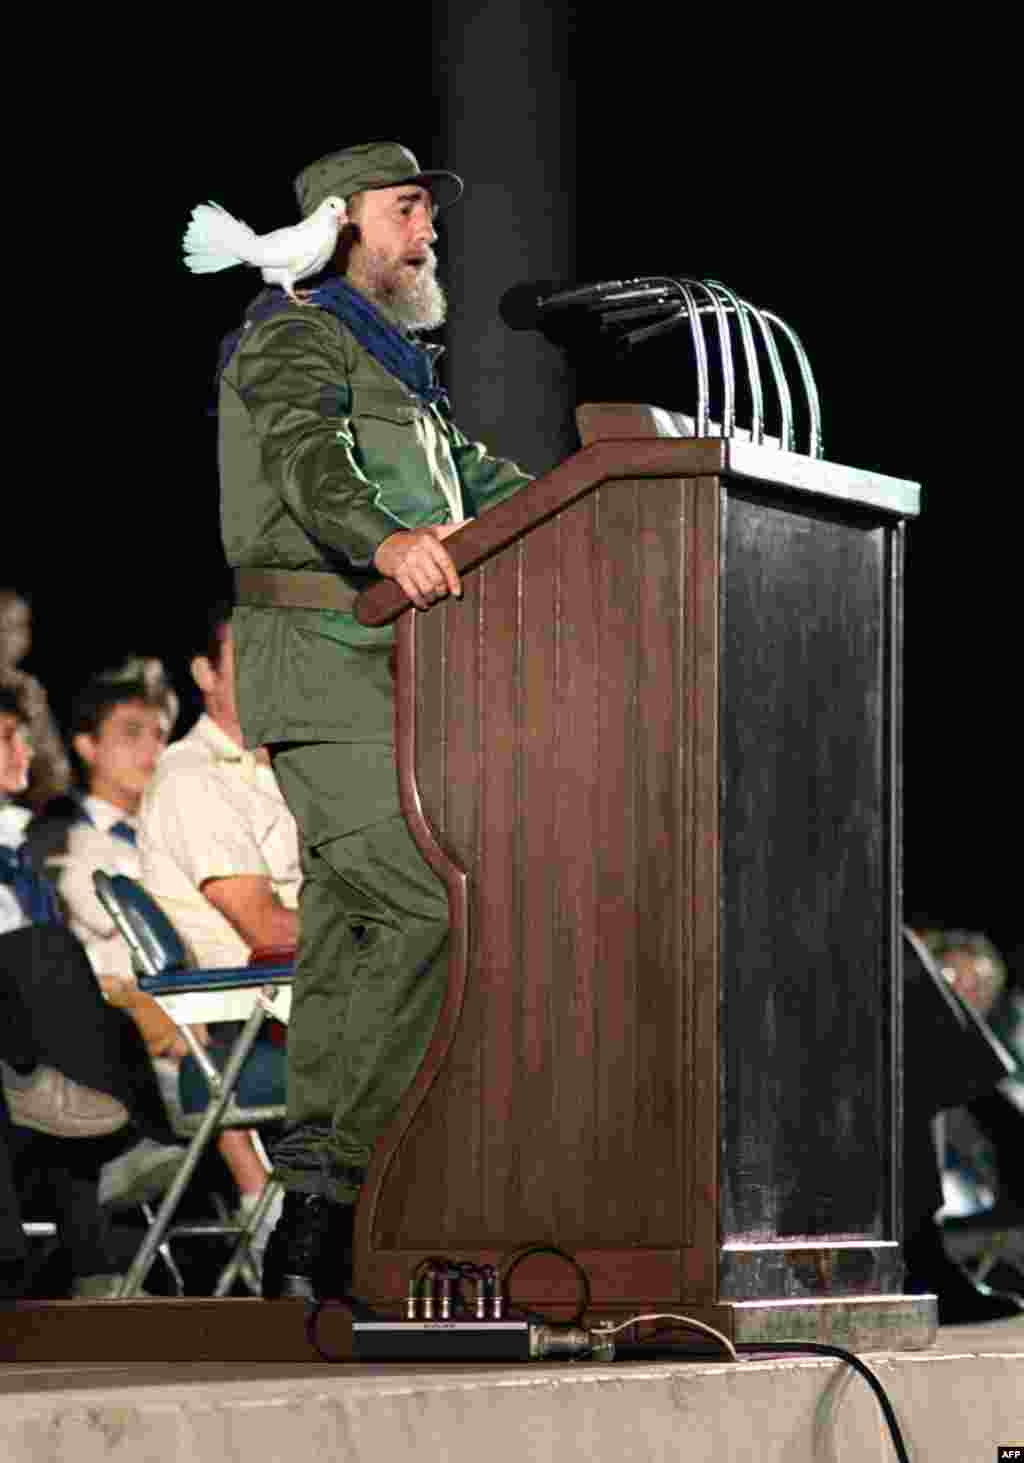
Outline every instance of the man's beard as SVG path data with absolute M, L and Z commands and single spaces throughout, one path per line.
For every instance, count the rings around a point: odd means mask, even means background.
M 441 326 L 446 316 L 446 296 L 435 275 L 436 261 L 432 252 L 428 250 L 426 262 L 414 267 L 395 261 L 384 254 L 364 246 L 355 268 L 349 267 L 349 280 L 408 330 L 429 330 Z

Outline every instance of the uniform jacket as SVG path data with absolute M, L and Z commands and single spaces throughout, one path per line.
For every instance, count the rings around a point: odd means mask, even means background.
M 468 442 L 437 404 L 427 404 L 383 367 L 336 317 L 313 306 L 289 306 L 247 329 L 221 378 L 220 397 L 221 522 L 226 556 L 231 566 L 333 571 L 357 589 L 374 582 L 373 553 L 390 533 L 477 515 L 512 494 L 530 479 L 516 464 L 491 457 L 480 444 Z M 286 741 L 391 742 L 392 698 L 388 659 L 394 629 L 361 627 L 349 613 L 240 606 L 233 617 L 239 708 L 247 746 Z

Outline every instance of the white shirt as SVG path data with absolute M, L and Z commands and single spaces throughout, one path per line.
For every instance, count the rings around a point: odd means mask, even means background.
M 24 841 L 25 829 L 31 817 L 30 812 L 7 801 L 0 801 L 0 844 L 15 851 Z M 0 882 L 0 935 L 26 926 L 28 922 L 11 887 Z
M 246 965 L 250 949 L 228 920 L 200 892 L 206 880 L 247 875 L 267 878 L 280 901 L 289 909 L 296 909 L 301 880 L 298 831 L 270 768 L 230 738 L 205 714 L 189 733 L 166 750 L 145 793 L 141 810 L 140 845 L 142 882 L 170 919 L 198 967 L 213 968 Z
M 125 823 L 137 831 L 139 819 L 90 794 L 81 801 L 90 822 L 76 822 L 68 831 L 66 851 L 48 860 L 47 869 L 55 879 L 70 929 L 82 941 L 95 974 L 133 977 L 130 950 L 99 900 L 93 884 L 93 874 L 98 868 L 109 874 L 124 874 L 136 880 L 141 880 L 141 865 L 138 849 L 125 839 L 113 835 L 110 830 L 117 822 Z

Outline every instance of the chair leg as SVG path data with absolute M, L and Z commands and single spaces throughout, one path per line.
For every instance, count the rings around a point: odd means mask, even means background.
M 275 1180 L 268 1180 L 258 1202 L 249 1215 L 246 1223 L 239 1236 L 230 1259 L 221 1272 L 214 1293 L 216 1297 L 227 1296 L 243 1268 L 248 1262 L 255 1269 L 250 1243 L 251 1239 L 269 1208 L 275 1193 L 281 1187 Z M 245 1283 L 253 1290 L 252 1281 L 247 1278 Z M 254 1293 L 261 1294 L 261 1284 Z
M 211 1138 L 217 1130 L 234 1093 L 242 1067 L 254 1043 L 264 1017 L 264 1011 L 257 1005 L 247 1020 L 226 1064 L 220 1092 L 209 1104 L 180 1169 L 163 1199 L 156 1217 L 118 1290 L 118 1298 L 129 1298 L 138 1294 L 188 1184 Z
M 158 1252 L 172 1278 L 177 1296 L 182 1299 L 185 1294 L 185 1284 L 183 1276 L 170 1248 L 169 1239 L 165 1238 L 158 1246 Z M 140 1206 L 146 1219 L 148 1227 L 152 1225 L 155 1219 L 154 1211 L 149 1203 L 143 1202 Z

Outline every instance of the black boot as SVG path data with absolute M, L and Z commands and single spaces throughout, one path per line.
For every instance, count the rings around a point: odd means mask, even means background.
M 938 1226 L 929 1221 L 904 1243 L 904 1255 L 906 1264 L 905 1289 L 908 1294 L 935 1293 L 938 1303 L 938 1318 L 940 1325 L 986 1322 L 1024 1315 L 1024 1300 L 1019 1294 L 994 1290 L 983 1284 L 974 1282 L 946 1253 Z
M 346 1295 L 351 1284 L 352 1270 L 352 1247 L 355 1205 L 335 1203 L 325 1197 L 297 1192 L 286 1192 L 280 1218 L 268 1240 L 263 1263 L 263 1298 L 315 1300 Z

